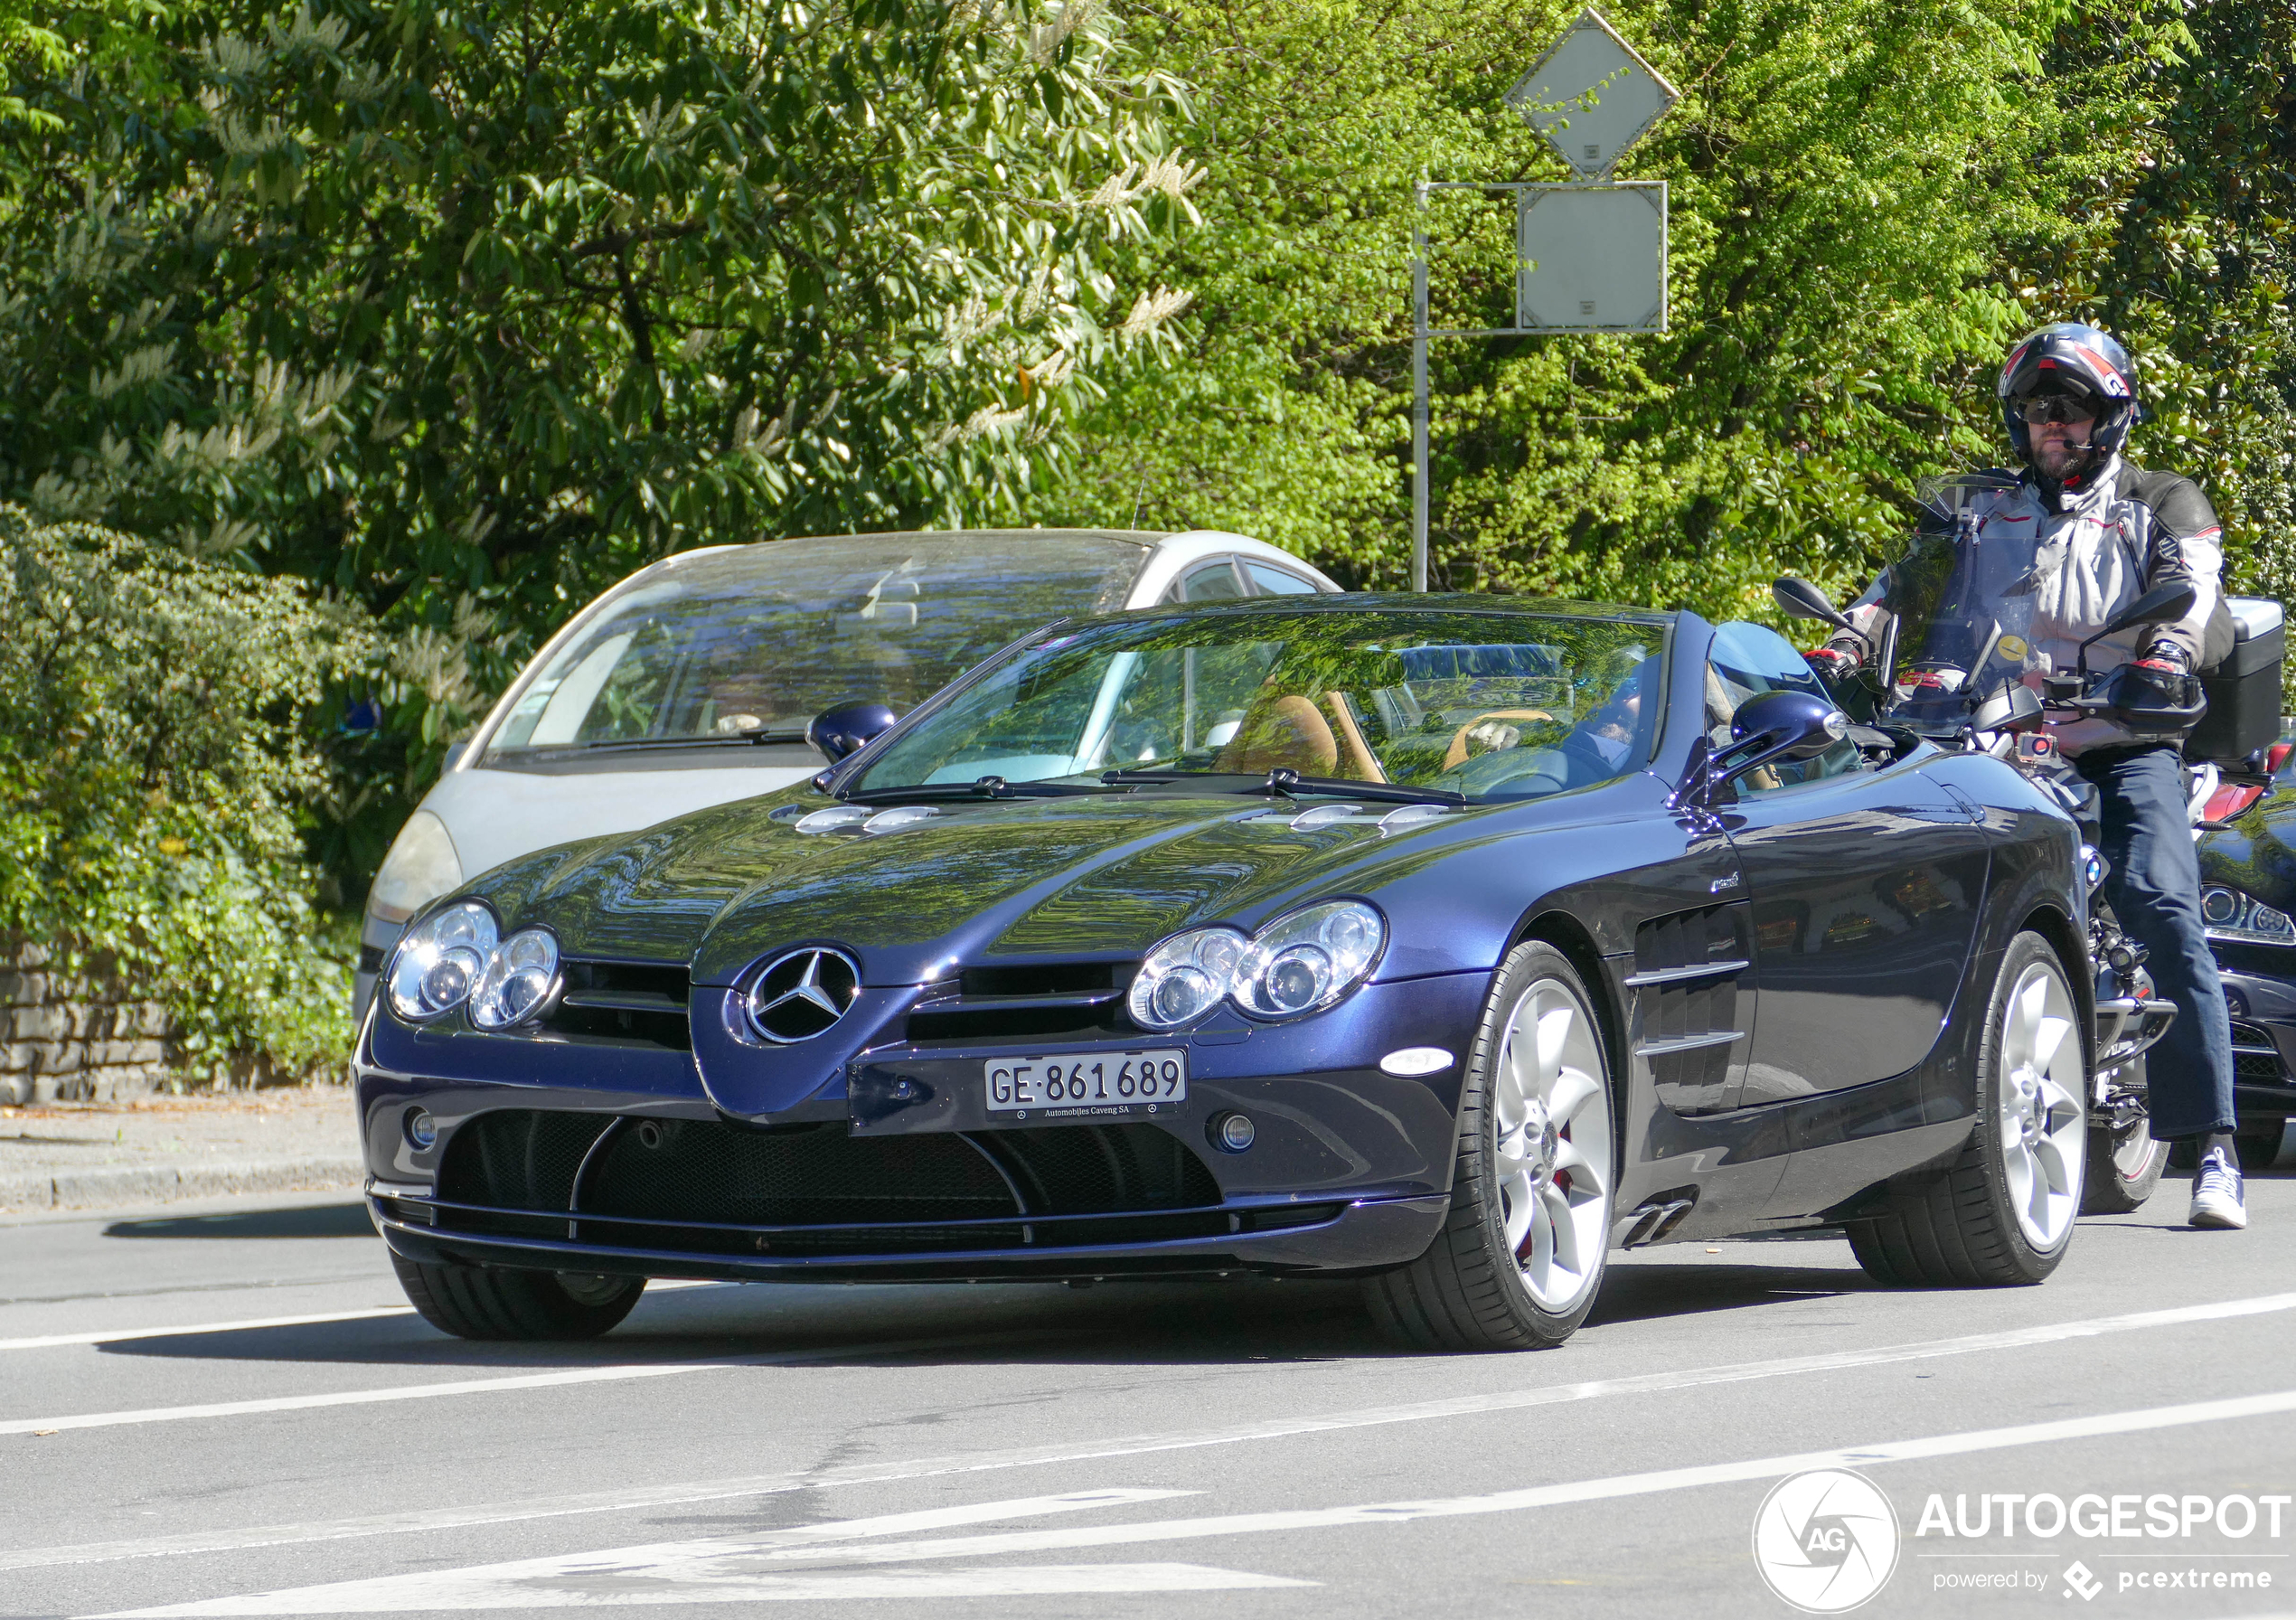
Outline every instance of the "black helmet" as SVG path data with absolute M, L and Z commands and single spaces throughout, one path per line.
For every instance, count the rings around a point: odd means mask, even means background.
M 2019 342 L 2009 355 L 1996 387 L 2005 427 L 2019 458 L 2030 461 L 2031 446 L 2023 401 L 2038 393 L 2067 393 L 2094 400 L 2099 411 L 2090 441 L 2101 457 L 2119 452 L 2142 413 L 2137 396 L 2135 365 L 2122 345 L 2103 330 L 2080 323 L 2062 323 L 2040 328 Z

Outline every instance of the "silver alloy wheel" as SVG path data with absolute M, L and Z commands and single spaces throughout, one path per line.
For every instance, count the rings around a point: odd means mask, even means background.
M 2079 1210 L 2087 1139 L 2082 1048 L 2069 992 L 2060 974 L 2044 962 L 2028 964 L 2006 1001 L 2000 1049 L 1997 1108 L 2009 1199 L 2027 1241 L 2038 1250 L 2050 1250 L 2062 1241 Z
M 1604 1086 L 1598 1038 L 1576 996 L 1559 979 L 1545 978 L 1534 982 L 1518 1001 L 1510 1019 L 1491 1081 L 1496 1141 L 1494 1173 L 1508 1239 L 1531 1295 L 1543 1310 L 1560 1314 L 1575 1308 L 1599 1277 L 1610 1222 L 1614 1154 L 1610 1098 Z

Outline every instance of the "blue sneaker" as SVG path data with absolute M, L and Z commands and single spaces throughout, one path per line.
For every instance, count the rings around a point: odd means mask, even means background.
M 2193 1181 L 2188 1225 L 2202 1229 L 2243 1229 L 2246 1224 L 2243 1176 L 2230 1153 L 2220 1146 L 2210 1150 L 2202 1159 Z

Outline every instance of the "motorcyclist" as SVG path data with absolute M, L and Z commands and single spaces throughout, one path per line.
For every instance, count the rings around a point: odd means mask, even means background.
M 2012 348 L 1996 386 L 2004 423 L 2025 471 L 1966 481 L 1961 543 L 1999 548 L 1971 576 L 2008 582 L 2000 620 L 2023 626 L 2031 647 L 2013 649 L 2044 670 L 2073 671 L 2080 645 L 2144 591 L 2170 581 L 2190 581 L 2196 599 L 2181 619 L 2122 632 L 2090 649 L 2092 668 L 2126 664 L 2129 686 L 2171 691 L 2231 637 L 2222 601 L 2220 527 L 2206 496 L 2187 478 L 2134 466 L 2121 453 L 2141 415 L 2134 366 L 2121 344 L 2093 325 L 2062 323 L 2035 332 Z M 2200 913 L 2200 876 L 2188 822 L 2186 770 L 2178 746 L 2099 714 L 2049 727 L 2059 750 L 2102 794 L 2102 851 L 2111 866 L 2105 894 L 2124 930 L 2145 947 L 2155 985 L 2180 1012 L 2150 1062 L 2150 1126 L 2157 1139 L 2197 1141 L 2198 1157 L 2188 1220 L 2194 1227 L 2244 1228 L 2244 1191 L 2233 1138 L 2234 1107 L 2228 1012 Z M 1840 634 L 1812 659 L 1831 678 L 1849 674 L 1882 639 L 1889 580 L 1887 570 L 1849 610 L 1869 645 Z

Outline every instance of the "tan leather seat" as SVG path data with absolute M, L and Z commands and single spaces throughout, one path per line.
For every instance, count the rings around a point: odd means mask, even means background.
M 1296 694 L 1263 692 L 1254 702 L 1231 740 L 1222 748 L 1215 761 L 1215 770 L 1256 776 L 1283 767 L 1305 776 L 1330 777 L 1336 765 L 1340 752 L 1331 727 L 1312 701 Z

